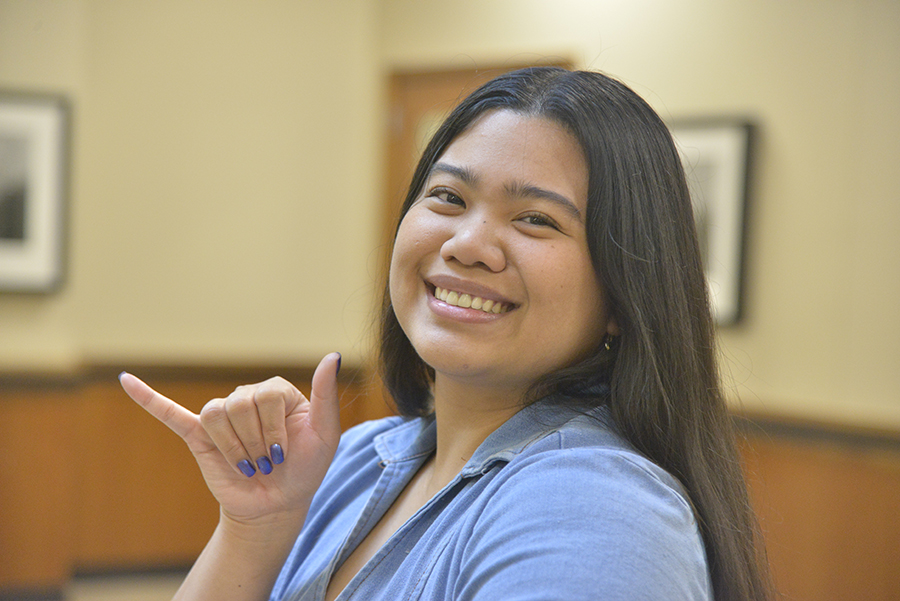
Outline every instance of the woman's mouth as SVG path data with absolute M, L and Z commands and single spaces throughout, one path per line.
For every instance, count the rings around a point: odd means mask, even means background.
M 482 311 L 486 313 L 500 314 L 510 310 L 511 305 L 498 302 L 490 299 L 486 300 L 481 297 L 455 291 L 435 286 L 434 291 L 434 297 L 450 305 L 465 308 L 469 308 Z

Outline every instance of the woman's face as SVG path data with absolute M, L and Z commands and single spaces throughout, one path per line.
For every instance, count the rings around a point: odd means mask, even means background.
M 390 297 L 400 325 L 423 360 L 436 371 L 436 382 L 449 377 L 476 386 L 502 388 L 519 394 L 541 376 L 571 364 L 595 349 L 608 331 L 614 331 L 588 251 L 585 225 L 588 179 L 587 165 L 579 144 L 568 132 L 547 119 L 501 110 L 486 113 L 452 143 L 434 165 L 421 194 L 404 217 L 398 231 L 390 271 Z

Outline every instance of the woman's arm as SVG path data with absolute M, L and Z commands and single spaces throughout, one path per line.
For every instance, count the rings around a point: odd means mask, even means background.
M 158 393 L 129 373 L 120 375 L 121 384 L 130 397 L 184 440 L 195 457 L 209 488 L 220 504 L 220 521 L 212 537 L 177 594 L 175 599 L 246 600 L 266 599 L 304 521 L 311 499 L 321 483 L 333 457 L 340 438 L 339 406 L 336 376 L 341 356 L 333 352 L 321 361 L 313 377 L 309 401 L 291 384 L 278 377 L 259 384 L 239 388 L 225 399 L 211 400 L 198 416 Z
M 214 533 L 179 589 L 173 600 L 256 600 L 263 601 L 268 599 L 275 581 L 300 529 L 296 520 L 290 520 L 285 525 L 276 520 L 269 523 L 250 526 L 233 522 L 223 515 Z
M 277 519 L 252 525 L 237 523 L 222 515 L 219 523 L 210 540 L 179 589 L 173 600 L 267 600 L 282 566 L 292 547 L 302 525 L 302 520 L 288 519 L 284 522 Z M 305 517 L 305 510 L 297 513 L 296 517 Z

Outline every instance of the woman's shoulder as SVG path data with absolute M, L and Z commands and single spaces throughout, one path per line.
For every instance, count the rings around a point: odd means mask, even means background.
M 541 430 L 508 459 L 501 472 L 504 491 L 514 495 L 516 491 L 541 491 L 542 495 L 559 498 L 575 495 L 583 499 L 590 499 L 605 511 L 614 510 L 624 516 L 630 513 L 650 510 L 674 517 L 689 531 L 695 528 L 693 508 L 684 489 L 678 479 L 635 449 L 619 432 L 607 411 L 603 409 L 575 415 L 552 428 Z
M 677 480 L 628 444 L 602 416 L 584 415 L 568 420 L 532 438 L 505 462 L 493 464 L 483 493 L 475 504 L 467 542 L 469 556 L 477 559 L 467 568 L 466 581 L 483 582 L 485 575 L 510 554 L 510 566 L 529 566 L 524 569 L 510 567 L 510 580 L 497 580 L 507 587 L 513 580 L 534 588 L 540 586 L 539 581 L 560 573 L 572 574 L 571 586 L 585 594 L 603 587 L 610 599 L 709 599 L 709 586 L 703 542 L 691 504 Z

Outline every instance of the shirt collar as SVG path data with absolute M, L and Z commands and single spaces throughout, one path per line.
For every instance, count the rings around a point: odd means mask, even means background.
M 580 416 L 587 416 L 608 421 L 603 417 L 608 413 L 605 405 L 585 410 L 553 402 L 549 398 L 527 405 L 496 430 L 481 444 L 463 469 L 461 475 L 467 477 L 485 473 L 497 462 L 508 462 L 534 442 L 560 429 L 563 425 Z
M 533 442 L 557 430 L 566 423 L 579 416 L 587 416 L 611 425 L 608 409 L 605 405 L 585 410 L 571 407 L 545 399 L 528 405 L 519 411 L 496 430 L 480 445 L 461 471 L 461 477 L 469 477 L 484 473 L 497 461 L 508 462 Z M 396 462 L 419 459 L 432 453 L 436 447 L 436 426 L 433 417 L 406 420 L 375 438 L 375 448 L 383 465 Z
M 436 447 L 436 427 L 433 417 L 404 420 L 398 425 L 376 436 L 374 440 L 375 449 L 379 456 L 383 466 L 392 463 L 416 459 L 433 452 Z

